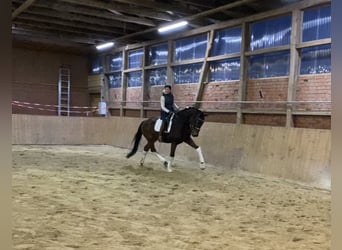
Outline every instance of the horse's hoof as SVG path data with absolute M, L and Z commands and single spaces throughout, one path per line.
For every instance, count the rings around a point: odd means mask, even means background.
M 201 163 L 200 165 L 200 169 L 203 170 L 206 168 L 205 163 Z
M 167 172 L 172 172 L 173 170 L 169 168 L 167 168 Z

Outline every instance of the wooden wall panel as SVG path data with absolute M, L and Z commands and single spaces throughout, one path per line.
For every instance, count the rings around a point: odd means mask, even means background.
M 44 105 L 58 105 L 58 79 L 59 67 L 63 65 L 71 69 L 71 105 L 82 106 L 89 106 L 88 87 L 88 69 L 87 64 L 88 58 L 84 55 L 79 55 L 64 53 L 60 53 L 43 50 L 13 47 L 12 66 L 12 100 L 33 103 L 38 103 Z M 58 113 L 45 110 L 31 109 L 15 106 L 13 106 L 12 113 L 20 113 L 44 115 L 55 115 Z
M 101 74 L 97 74 L 93 75 L 88 75 L 88 92 L 91 93 L 101 93 Z
M 261 126 L 239 125 L 206 122 L 203 126 L 199 137 L 194 139 L 201 147 L 205 158 L 208 163 L 224 169 L 238 169 L 266 175 L 276 176 L 288 179 L 312 184 L 319 187 L 329 188 L 330 182 L 330 152 L 331 130 L 326 130 Z M 46 116 L 12 115 L 12 144 L 106 144 L 126 148 L 131 148 L 131 142 L 141 120 L 140 118 L 131 118 L 109 117 L 105 118 L 93 117 L 52 117 Z M 182 144 L 177 148 L 176 159 L 183 159 L 197 162 L 197 152 L 187 145 Z M 164 154 L 169 154 L 169 145 L 156 143 L 157 150 Z M 144 144 L 144 139 L 140 144 L 140 152 Z M 140 154 L 134 157 L 141 157 Z

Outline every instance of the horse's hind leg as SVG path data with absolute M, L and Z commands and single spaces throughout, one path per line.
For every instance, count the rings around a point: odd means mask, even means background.
M 172 170 L 170 166 L 170 163 L 162 156 L 156 152 L 153 153 L 159 158 L 161 162 L 163 162 L 164 167 L 165 167 L 168 172 L 172 172 Z
M 154 143 L 155 142 L 151 143 L 151 150 L 159 159 L 161 161 L 168 172 L 172 172 L 172 170 L 170 166 L 170 163 L 162 156 L 156 151 Z
M 140 162 L 140 165 L 143 166 L 146 156 L 149 150 L 155 154 L 163 164 L 165 168 L 166 168 L 168 172 L 172 172 L 172 170 L 169 165 L 170 165 L 168 161 L 162 156 L 157 152 L 154 143 L 156 141 L 150 142 L 150 141 L 145 145 L 143 153 L 143 157 Z
M 149 151 L 145 151 L 144 149 L 143 154 L 143 156 L 140 161 L 140 166 L 143 166 L 144 164 L 145 159 L 148 152 Z
M 142 160 L 141 158 L 140 162 L 140 166 L 143 166 L 146 156 L 150 148 L 151 148 L 150 143 L 147 143 L 144 148 Z

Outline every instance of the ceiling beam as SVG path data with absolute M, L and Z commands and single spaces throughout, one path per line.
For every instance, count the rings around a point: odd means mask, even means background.
M 23 21 L 18 21 L 14 26 L 14 27 L 23 29 L 28 30 L 43 30 L 56 32 L 64 32 L 72 34 L 79 34 L 84 36 L 88 36 L 96 38 L 98 40 L 102 40 L 102 41 L 110 39 L 113 39 L 114 35 L 99 33 L 92 31 L 75 28 L 69 26 L 57 25 L 53 25 L 39 22 L 29 21 L 31 22 Z
M 37 23 L 41 23 L 59 25 L 82 29 L 92 31 L 103 32 L 111 34 L 118 34 L 122 35 L 126 33 L 121 29 L 109 28 L 101 26 L 94 25 L 68 21 L 69 20 L 64 20 L 51 18 L 51 16 L 47 17 L 48 16 L 41 16 L 33 15 L 28 13 L 24 13 L 13 23 L 15 24 L 19 22 L 21 20 L 26 20 L 33 21 Z
M 130 8 L 126 6 L 118 4 L 112 3 L 102 2 L 91 0 L 59 0 L 61 1 L 73 4 L 86 6 L 109 10 L 114 10 L 118 12 L 126 13 L 142 17 L 142 16 L 164 21 L 172 21 L 172 18 L 167 14 L 160 13 L 160 12 L 147 9 L 137 8 Z
M 207 32 L 213 29 L 217 30 L 240 25 L 244 22 L 249 23 L 286 14 L 287 14 L 296 9 L 304 9 L 316 6 L 327 4 L 331 4 L 331 0 L 304 0 L 306 1 L 301 1 L 297 3 L 286 5 L 280 8 L 275 9 L 264 12 L 258 13 L 241 18 L 221 22 L 217 24 L 210 25 L 188 31 L 180 32 L 157 40 L 141 42 L 136 44 L 128 44 L 124 45 L 124 50 L 125 49 L 136 49 L 142 46 L 147 46 L 154 43 L 164 41 L 164 42 L 170 39 L 174 40 L 177 39 L 200 34 Z M 117 47 L 120 51 L 123 48 Z M 137 33 L 131 35 L 133 37 Z M 119 38 L 125 38 L 124 36 Z
M 12 16 L 12 20 L 18 16 L 18 15 L 24 11 L 36 1 L 37 0 L 27 0 L 22 4 L 19 7 L 13 11 Z
M 140 18 L 131 16 L 115 15 L 110 13 L 105 10 L 100 10 L 96 8 L 83 7 L 79 5 L 78 6 L 71 4 L 66 3 L 62 3 L 59 1 L 44 1 L 38 0 L 35 4 L 34 6 L 37 7 L 46 8 L 63 12 L 70 12 L 79 14 L 83 14 L 87 13 L 87 15 L 90 15 L 96 17 L 104 18 L 112 20 L 116 20 L 122 22 L 124 19 L 124 22 L 137 24 L 147 26 L 153 27 L 157 25 L 152 21 L 148 19 L 144 18 Z M 13 1 L 18 2 L 18 0 Z
M 205 4 L 204 3 L 200 3 L 188 1 L 183 1 L 184 5 L 190 5 L 193 7 L 194 7 L 198 8 L 198 12 L 202 12 L 207 10 L 210 9 L 216 8 L 216 6 L 212 4 L 209 3 L 209 2 Z M 246 14 L 240 11 L 233 10 L 235 11 L 228 10 L 224 10 L 219 13 L 225 14 L 224 15 L 229 18 L 240 18 L 244 16 L 246 16 Z M 207 20 L 212 23 L 222 22 L 222 18 L 218 18 L 217 16 L 213 16 L 209 17 L 203 17 Z
M 56 34 L 56 32 L 44 32 L 40 30 L 38 31 L 34 30 L 28 31 L 23 29 L 17 28 L 13 28 L 12 30 L 12 34 L 16 35 L 18 37 L 23 36 L 21 37 L 25 37 L 29 39 L 36 40 L 40 39 L 44 40 L 44 39 L 52 41 L 56 41 L 72 42 L 86 44 L 93 45 L 97 43 L 94 39 L 81 37 L 77 36 L 73 36 L 68 34 Z
M 202 12 L 191 16 L 187 18 L 184 19 L 189 20 L 193 20 L 202 17 L 208 16 L 216 13 L 219 12 L 225 11 L 229 9 L 243 5 L 253 2 L 257 0 L 241 0 L 239 1 L 238 1 L 224 5 L 223 5 L 219 7 Z
M 58 12 L 51 10 L 42 8 L 38 8 L 36 7 L 31 9 L 24 12 L 27 13 L 37 15 L 59 18 L 65 20 L 73 22 L 80 22 L 98 25 L 101 26 L 105 26 L 114 28 L 120 28 L 124 31 L 129 30 L 135 31 L 136 30 L 141 30 L 141 25 L 140 27 L 136 25 L 131 24 L 127 24 L 123 22 L 113 21 L 115 20 L 101 19 L 92 17 L 79 14 L 76 14 L 64 12 Z
M 194 6 L 198 6 L 198 7 L 206 9 L 206 10 L 215 8 L 217 6 L 213 6 L 215 5 L 208 3 L 210 2 L 203 3 L 188 1 L 183 1 L 184 4 L 188 4 Z M 239 11 L 235 11 L 225 10 L 224 11 L 220 11 L 224 14 L 231 17 L 238 18 L 246 15 Z
M 179 19 L 178 21 L 190 21 L 199 18 L 214 14 L 218 12 L 220 12 L 229 9 L 246 4 L 257 0 L 241 0 L 239 1 L 238 1 L 221 6 L 217 8 L 211 9 L 197 14 L 187 17 Z M 129 34 L 115 39 L 115 41 L 119 40 L 123 40 L 134 37 L 140 35 L 156 31 L 159 28 L 157 27 L 153 28 L 152 28 L 134 33 Z
M 172 4 L 162 3 L 154 1 L 138 0 L 140 1 L 134 0 L 115 0 L 115 2 L 118 2 L 126 4 L 144 7 L 157 10 L 160 11 L 169 11 L 183 15 L 189 15 L 195 13 L 192 11 L 185 11 L 184 5 L 181 5 L 174 2 Z
M 94 51 L 95 51 L 94 46 L 90 46 L 89 44 L 82 44 L 74 42 L 71 42 L 63 40 L 53 40 L 38 38 L 27 37 L 23 35 L 17 35 L 13 34 L 13 39 L 12 44 L 14 48 L 26 48 L 36 50 L 47 50 L 51 52 L 62 53 L 69 53 L 79 55 L 83 55 L 87 56 Z

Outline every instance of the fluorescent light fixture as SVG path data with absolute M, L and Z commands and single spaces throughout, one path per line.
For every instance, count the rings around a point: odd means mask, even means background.
M 158 31 L 159 33 L 163 33 L 168 31 L 182 27 L 187 25 L 189 23 L 186 21 L 183 21 L 176 23 L 163 27 L 159 28 Z
M 102 50 L 112 47 L 114 44 L 114 42 L 106 42 L 108 43 L 101 44 L 96 46 L 97 51 L 98 50 Z

